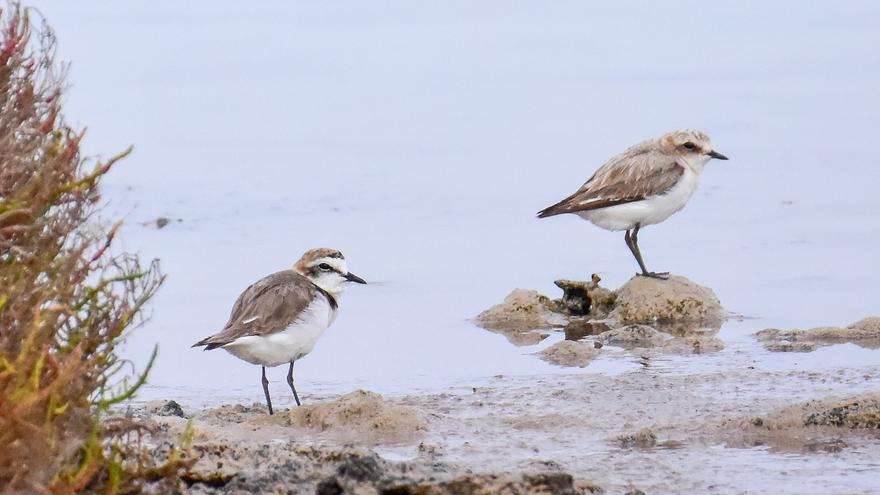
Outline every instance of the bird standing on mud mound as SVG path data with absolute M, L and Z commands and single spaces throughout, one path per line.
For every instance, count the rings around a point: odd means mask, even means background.
M 625 241 L 640 267 L 642 276 L 664 279 L 668 278 L 668 273 L 648 272 L 638 247 L 638 232 L 642 227 L 662 222 L 674 213 L 682 209 L 695 191 L 704 167 L 712 157 L 727 161 L 727 157 L 713 150 L 709 136 L 696 129 L 682 129 L 636 144 L 607 162 L 576 192 L 558 203 L 539 212 L 537 217 L 542 218 L 565 213 L 574 213 L 604 229 L 614 231 L 626 230 Z
M 319 248 L 307 251 L 292 269 L 277 272 L 262 279 L 248 287 L 238 298 L 234 305 L 228 322 L 221 332 L 197 342 L 193 347 L 206 346 L 205 350 L 222 348 L 242 360 L 262 366 L 262 384 L 269 412 L 273 414 L 265 368 L 289 363 L 287 379 L 297 405 L 301 405 L 293 381 L 293 363 L 310 352 L 323 332 L 332 324 L 337 314 L 338 302 L 346 282 L 366 283 L 363 279 L 349 272 L 343 254 L 336 249 Z

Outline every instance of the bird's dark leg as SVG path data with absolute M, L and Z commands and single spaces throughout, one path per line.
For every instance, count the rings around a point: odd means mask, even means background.
M 287 381 L 292 391 L 297 406 L 301 405 L 297 392 L 294 386 L 293 375 L 294 362 L 291 360 L 287 377 Z
M 628 247 L 638 263 L 642 271 L 641 275 L 646 276 L 648 272 L 647 271 L 644 264 L 637 246 L 634 242 L 635 236 L 636 235 L 632 235 L 630 230 L 626 230 L 625 237 L 625 242 Z
M 262 384 L 267 404 L 270 416 L 273 414 L 273 410 L 268 387 L 269 382 L 266 376 L 266 372 L 265 367 L 262 367 Z
M 643 273 L 637 275 L 665 280 L 669 278 L 669 272 L 650 272 L 647 270 L 638 245 L 638 233 L 640 228 L 640 224 L 636 224 L 631 235 L 629 230 L 627 230 L 625 238 L 626 242 L 637 261 Z

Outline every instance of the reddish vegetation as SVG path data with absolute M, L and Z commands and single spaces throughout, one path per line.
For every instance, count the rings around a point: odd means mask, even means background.
M 33 28 L 27 10 L 14 5 L 0 12 L 0 242 L 0 447 L 0 489 L 8 493 L 50 492 L 70 493 L 87 489 L 111 490 L 127 486 L 142 466 L 124 456 L 126 448 L 103 437 L 97 417 L 114 403 L 131 395 L 143 381 L 143 376 L 130 384 L 124 378 L 115 348 L 130 327 L 140 319 L 142 308 L 163 280 L 155 263 L 143 269 L 134 255 L 114 254 L 113 241 L 118 226 L 104 227 L 95 216 L 99 181 L 126 152 L 95 164 L 81 157 L 80 145 L 84 132 L 65 125 L 61 112 L 63 73 L 53 61 L 55 40 L 49 27 Z

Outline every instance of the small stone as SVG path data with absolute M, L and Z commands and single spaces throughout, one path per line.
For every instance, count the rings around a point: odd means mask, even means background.
M 634 447 L 643 448 L 650 448 L 655 446 L 657 442 L 656 434 L 650 428 L 645 428 L 633 434 L 623 435 L 616 438 L 622 448 L 630 448 Z

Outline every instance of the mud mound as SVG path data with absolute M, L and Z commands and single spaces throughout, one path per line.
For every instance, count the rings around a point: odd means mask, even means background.
M 474 323 L 481 327 L 492 330 L 517 331 L 529 331 L 537 329 L 564 326 L 567 320 L 564 316 L 550 310 L 550 300 L 546 297 L 533 290 L 515 289 L 506 297 L 503 302 L 484 311 L 474 318 Z
M 205 410 L 196 416 L 200 419 L 203 419 L 212 422 L 221 422 L 242 423 L 255 416 L 261 416 L 268 415 L 268 410 L 264 404 L 253 403 L 252 405 L 234 404 L 226 404 L 219 407 Z
M 807 329 L 790 329 L 786 330 L 772 328 L 759 331 L 754 335 L 768 350 L 776 352 L 811 352 L 820 347 L 841 343 L 853 343 L 862 347 L 873 349 L 880 348 L 880 317 L 869 317 L 858 321 L 846 327 L 819 327 Z
M 578 341 L 563 340 L 537 353 L 540 358 L 549 363 L 565 367 L 585 367 L 598 355 L 599 351 L 593 345 Z
M 392 404 L 384 400 L 381 395 L 373 392 L 358 390 L 333 401 L 297 407 L 284 414 L 263 417 L 256 420 L 258 424 L 276 425 L 306 429 L 328 434 L 338 440 L 370 445 L 404 443 L 416 440 L 424 434 L 427 429 L 427 423 L 417 410 L 411 407 Z
M 391 493 L 403 495 L 457 495 L 470 494 L 474 495 L 493 494 L 548 494 L 571 495 L 587 493 L 594 493 L 592 489 L 601 490 L 597 487 L 591 488 L 595 485 L 576 486 L 571 475 L 564 473 L 544 473 L 540 474 L 527 474 L 519 477 L 509 476 L 483 475 L 469 475 L 460 477 L 453 480 L 435 483 L 390 485 L 386 487 L 384 493 Z
M 674 275 L 667 280 L 636 276 L 616 291 L 617 296 L 614 309 L 609 316 L 622 323 L 640 323 L 688 321 L 692 322 L 715 321 L 725 318 L 726 314 L 717 297 L 711 289 L 699 285 L 681 276 Z

